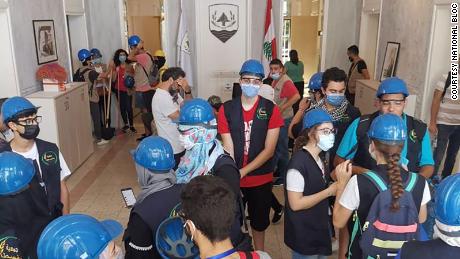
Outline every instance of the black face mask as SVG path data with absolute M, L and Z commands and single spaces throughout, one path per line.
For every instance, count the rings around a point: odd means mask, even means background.
M 32 140 L 36 138 L 39 135 L 40 129 L 38 125 L 26 125 L 24 126 L 23 126 L 25 130 L 24 129 L 24 133 L 19 133 L 20 136 L 25 139 Z
M 171 96 L 175 96 L 177 93 L 177 89 L 175 87 L 171 86 L 168 88 L 168 92 L 169 92 Z
M 158 68 L 160 68 L 164 66 L 166 61 L 165 57 L 158 57 L 158 61 L 157 59 L 156 61 Z
M 352 57 L 348 57 L 349 61 L 352 62 L 353 62 L 353 58 Z

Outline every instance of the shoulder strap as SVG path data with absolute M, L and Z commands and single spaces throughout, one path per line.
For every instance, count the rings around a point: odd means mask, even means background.
M 418 174 L 411 172 L 409 172 L 409 175 L 407 180 L 405 184 L 405 190 L 408 192 L 412 192 L 418 179 Z
M 369 171 L 363 174 L 363 175 L 370 180 L 379 191 L 380 192 L 386 191 L 388 189 L 387 185 L 383 179 L 376 173 L 372 171 Z
M 447 79 L 445 83 L 444 89 L 442 94 L 442 98 L 444 98 L 445 95 L 448 87 L 449 87 L 450 84 L 451 86 L 451 72 L 449 72 L 448 75 Z

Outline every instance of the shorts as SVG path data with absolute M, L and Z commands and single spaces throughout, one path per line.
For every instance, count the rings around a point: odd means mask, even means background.
M 248 212 L 250 220 L 250 225 L 252 229 L 261 232 L 266 230 L 270 224 L 270 218 L 269 218 L 271 206 L 272 185 L 272 181 L 263 185 L 254 187 L 242 188 L 241 189 L 243 196 L 244 201 L 247 201 Z
M 141 109 L 145 108 L 144 104 L 143 93 L 141 92 L 136 91 L 135 94 L 135 107 Z

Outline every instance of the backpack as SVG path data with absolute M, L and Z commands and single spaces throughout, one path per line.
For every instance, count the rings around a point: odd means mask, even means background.
M 81 71 L 80 72 L 80 68 L 78 68 L 76 72 L 73 75 L 73 82 L 85 82 L 84 74 L 90 70 L 91 70 L 90 68 L 86 68 Z
M 418 175 L 414 173 L 410 173 L 407 181 L 405 184 L 404 192 L 399 200 L 400 209 L 394 212 L 390 211 L 392 198 L 391 191 L 386 182 L 376 173 L 371 171 L 363 174 L 379 191 L 372 204 L 365 222 L 363 226 L 359 243 L 361 249 L 363 253 L 363 258 L 394 258 L 405 242 L 411 240 L 420 240 L 420 226 L 418 218 L 418 211 L 411 193 L 418 179 Z M 357 226 L 359 219 L 355 223 L 352 234 L 352 242 L 356 234 Z
M 444 88 L 442 95 L 442 102 L 444 102 L 444 100 L 443 100 L 445 95 L 448 88 L 451 84 L 451 72 L 449 72 L 448 75 L 447 79 L 445 83 Z
M 139 62 L 139 64 L 142 68 L 145 74 L 148 79 L 149 85 L 154 85 L 158 83 L 159 81 L 159 71 L 158 67 L 155 63 L 152 56 L 148 53 L 147 53 L 149 56 L 152 62 L 152 66 L 149 72 L 149 74 L 146 70 Z

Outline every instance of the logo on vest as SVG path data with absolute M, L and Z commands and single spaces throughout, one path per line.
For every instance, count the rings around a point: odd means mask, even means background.
M 262 107 L 258 109 L 256 115 L 258 119 L 262 120 L 266 120 L 268 119 L 268 115 L 265 108 L 263 107 Z
M 415 129 L 412 129 L 410 132 L 409 137 L 411 140 L 411 141 L 415 143 L 417 141 L 418 137 L 415 131 Z
M 56 164 L 58 160 L 57 158 L 57 154 L 52 151 L 47 151 L 41 156 L 41 160 L 44 164 L 48 165 L 52 164 Z
M 0 258 L 16 259 L 20 259 L 22 258 L 19 252 L 19 247 L 17 238 L 13 236 L 7 236 L 0 238 Z

